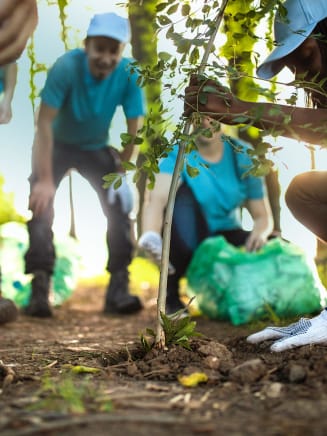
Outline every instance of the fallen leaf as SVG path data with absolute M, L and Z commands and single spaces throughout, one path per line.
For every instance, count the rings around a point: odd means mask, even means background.
M 188 387 L 194 387 L 198 385 L 199 383 L 203 383 L 208 381 L 208 377 L 205 373 L 201 372 L 195 372 L 191 374 L 183 376 L 178 376 L 178 380 L 183 386 Z

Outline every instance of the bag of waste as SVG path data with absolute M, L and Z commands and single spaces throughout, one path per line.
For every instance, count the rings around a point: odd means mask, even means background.
M 186 290 L 189 297 L 195 296 L 195 303 L 200 312 L 212 319 L 227 320 L 236 325 L 270 317 L 274 314 L 280 318 L 295 316 L 316 312 L 326 305 L 327 293 L 319 278 L 313 259 L 309 258 L 301 248 L 280 238 L 275 238 L 268 241 L 266 245 L 256 252 L 247 252 L 244 247 L 236 247 L 230 244 L 221 236 L 207 238 L 198 248 L 194 254 L 186 274 L 187 280 Z
M 3 296 L 12 300 L 20 307 L 25 307 L 28 303 L 31 291 L 31 282 L 32 276 L 24 273 L 24 255 L 28 247 L 28 235 L 26 227 L 24 224 L 10 222 L 0 226 L 0 261 L 2 276 L 2 282 L 1 287 Z M 67 238 L 60 240 L 55 239 L 56 260 L 54 272 L 52 279 L 52 288 L 50 294 L 51 303 L 54 305 L 60 305 L 70 297 L 76 286 L 81 260 L 79 252 L 78 242 L 74 239 L 67 236 Z

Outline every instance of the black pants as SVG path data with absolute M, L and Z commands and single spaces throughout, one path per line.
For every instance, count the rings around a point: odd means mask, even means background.
M 327 171 L 310 171 L 298 175 L 292 180 L 286 192 L 285 198 L 287 205 L 297 220 L 300 222 L 315 234 L 318 238 L 327 243 Z
M 72 147 L 56 144 L 53 153 L 53 175 L 56 188 L 70 169 L 76 169 L 90 184 L 97 193 L 104 213 L 107 219 L 107 244 L 109 255 L 107 269 L 111 273 L 127 267 L 131 261 L 133 245 L 131 239 L 130 221 L 128 215 L 123 212 L 119 202 L 113 205 L 108 205 L 107 190 L 103 188 L 103 176 L 109 173 L 116 172 L 116 163 L 113 151 L 108 147 L 93 151 L 84 151 L 72 149 Z M 42 215 L 31 219 L 28 223 L 29 241 L 29 248 L 25 255 L 25 273 L 32 273 L 37 270 L 44 270 L 52 274 L 54 269 L 55 255 L 52 227 L 54 216 L 53 202 L 52 201 Z M 32 173 L 30 179 L 31 189 L 35 182 L 36 176 Z M 95 226 L 90 222 L 89 231 Z
M 182 184 L 179 188 L 176 194 L 173 216 L 171 233 L 170 256 L 170 260 L 172 264 L 176 269 L 176 273 L 168 276 L 168 291 L 170 287 L 176 288 L 180 278 L 184 276 L 187 268 L 190 262 L 194 252 L 203 240 L 211 236 L 224 236 L 227 241 L 235 246 L 239 246 L 244 244 L 250 232 L 239 228 L 231 230 L 220 231 L 213 234 L 209 232 L 207 224 L 200 207 L 190 188 L 186 184 Z

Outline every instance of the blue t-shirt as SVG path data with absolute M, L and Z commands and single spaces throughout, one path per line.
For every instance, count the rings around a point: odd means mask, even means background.
M 114 70 L 104 80 L 98 80 L 93 77 L 89 70 L 87 55 L 83 49 L 76 49 L 66 53 L 58 59 L 49 71 L 45 85 L 41 93 L 41 102 L 59 110 L 53 124 L 54 137 L 55 141 L 87 150 L 99 149 L 108 145 L 109 137 L 109 127 L 117 107 L 121 105 L 127 119 L 143 116 L 145 112 L 143 90 L 136 84 L 138 76 L 137 72 L 132 72 L 130 66 L 132 59 L 123 58 Z
M 201 208 L 208 225 L 210 232 L 214 233 L 221 230 L 229 230 L 241 227 L 240 208 L 247 199 L 262 199 L 265 195 L 265 187 L 263 179 L 251 175 L 242 177 L 252 165 L 250 158 L 246 151 L 251 146 L 236 139 L 231 140 L 245 151 L 243 152 L 236 152 L 226 136 L 223 142 L 223 152 L 221 160 L 216 163 L 211 163 L 204 160 L 196 149 L 185 155 L 184 167 L 181 174 L 181 180 L 190 187 Z M 178 151 L 178 146 L 176 145 L 166 158 L 162 159 L 159 164 L 160 172 L 172 174 L 173 173 Z M 186 171 L 186 164 L 199 170 L 199 174 L 192 178 Z

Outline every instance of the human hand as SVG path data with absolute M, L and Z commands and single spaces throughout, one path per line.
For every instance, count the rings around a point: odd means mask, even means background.
M 0 5 L 0 65 L 5 65 L 17 59 L 22 53 L 25 48 L 28 39 L 32 34 L 38 22 L 38 18 L 36 0 L 1 0 Z
M 245 103 L 240 101 L 231 93 L 229 89 L 217 82 L 212 80 L 193 75 L 190 80 L 189 86 L 185 89 L 184 116 L 188 117 L 195 112 L 199 112 L 202 114 L 218 120 L 226 124 L 238 124 L 239 121 L 234 122 L 235 115 L 240 115 L 245 109 Z
M 285 327 L 275 327 L 269 326 L 262 330 L 247 337 L 247 342 L 254 344 L 265 341 L 265 340 L 278 339 L 270 347 L 271 351 L 279 352 L 291 349 L 300 346 L 318 344 L 323 344 L 327 343 L 327 312 L 325 308 L 320 314 L 310 319 L 306 318 L 302 318 L 297 322 L 291 324 Z
M 122 182 L 119 187 L 115 189 L 114 184 L 111 184 L 108 190 L 108 204 L 113 205 L 119 201 L 122 209 L 125 214 L 129 214 L 133 207 L 133 198 L 132 193 L 124 175 L 122 173 Z
M 12 112 L 11 105 L 8 105 L 3 102 L 1 102 L 0 105 L 0 124 L 5 124 L 9 123 L 12 117 Z
M 45 210 L 53 199 L 55 194 L 55 186 L 50 182 L 36 182 L 33 186 L 29 199 L 29 208 L 35 216 L 41 215 Z
M 245 243 L 245 247 L 248 252 L 252 252 L 257 251 L 263 247 L 266 243 L 268 238 L 264 236 L 263 232 L 259 231 L 257 231 L 254 229 L 250 234 L 247 239 Z

